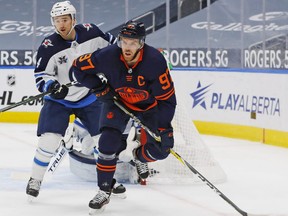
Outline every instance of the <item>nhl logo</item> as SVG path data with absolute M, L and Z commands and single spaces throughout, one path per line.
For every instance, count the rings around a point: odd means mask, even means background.
M 16 83 L 16 76 L 14 75 L 8 75 L 7 80 L 7 84 L 10 86 L 14 86 Z

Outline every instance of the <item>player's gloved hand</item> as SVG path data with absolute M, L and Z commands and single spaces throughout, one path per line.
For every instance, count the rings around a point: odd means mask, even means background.
M 160 131 L 161 143 L 160 145 L 161 147 L 162 154 L 164 155 L 168 154 L 166 155 L 168 156 L 170 152 L 170 148 L 173 148 L 174 144 L 173 128 L 170 128 Z
M 92 91 L 91 92 L 95 93 L 96 96 L 99 101 L 106 103 L 113 103 L 114 99 L 118 97 L 118 94 L 113 90 L 109 84 L 102 84 L 104 85 L 99 88 L 90 90 Z
M 71 66 L 70 70 L 69 71 L 69 77 L 71 81 L 76 81 L 79 83 L 76 85 L 80 86 L 84 86 L 90 89 L 96 88 L 98 85 L 96 84 L 100 84 L 101 86 L 101 83 L 98 78 L 97 75 L 93 74 L 89 74 L 82 71 L 75 66 Z
M 102 85 L 100 87 L 92 89 L 91 92 L 95 93 L 95 94 L 99 101 L 106 103 L 113 103 L 114 99 L 118 97 L 118 95 L 110 85 L 108 84 L 107 79 L 104 75 L 105 74 L 97 74 L 97 75 L 102 82 Z
M 56 79 L 54 82 L 49 85 L 48 90 L 50 92 L 51 92 L 50 96 L 55 99 L 63 99 L 67 96 L 69 89 L 66 85 L 61 85 Z

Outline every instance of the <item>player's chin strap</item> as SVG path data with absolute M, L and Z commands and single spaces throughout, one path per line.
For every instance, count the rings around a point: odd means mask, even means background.
M 143 47 L 142 45 L 135 53 L 133 57 L 130 61 L 133 61 L 136 57 L 140 51 Z
M 70 30 L 66 36 L 66 37 L 70 35 L 76 24 L 77 23 L 73 24 Z
M 207 185 L 223 199 L 228 203 L 243 216 L 258 216 L 253 214 L 249 214 L 241 209 L 235 204 L 226 196 L 215 186 L 190 164 L 184 159 L 176 152 L 172 149 L 170 149 L 170 153 L 174 156 L 183 164 L 188 168 L 202 181 Z M 138 119 L 134 114 L 130 112 L 128 108 L 126 108 L 115 96 L 114 99 L 114 104 L 118 107 L 125 113 L 131 117 L 134 121 L 158 142 L 161 142 L 161 137 L 157 135 L 153 132 Z
M 21 101 L 11 105 L 3 108 L 1 110 L 0 108 L 0 113 L 4 112 L 17 107 L 24 104 L 28 103 L 28 102 L 36 100 L 41 98 L 51 93 L 51 91 L 46 91 L 48 92 L 44 92 L 40 94 L 27 98 L 29 99 L 23 100 Z M 66 86 L 69 87 L 70 87 L 78 83 L 77 81 L 72 81 L 74 82 L 67 83 Z

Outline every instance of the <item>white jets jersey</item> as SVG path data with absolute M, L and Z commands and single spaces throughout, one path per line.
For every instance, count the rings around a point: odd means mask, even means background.
M 75 26 L 76 33 L 76 37 L 74 41 L 65 41 L 59 34 L 55 33 L 45 38 L 39 48 L 37 55 L 37 63 L 34 72 L 37 87 L 40 92 L 44 92 L 46 87 L 45 83 L 52 80 L 57 80 L 61 84 L 65 84 L 70 83 L 72 79 L 69 74 L 69 70 L 72 64 L 74 59 L 86 53 L 90 53 L 102 48 L 116 41 L 115 37 L 108 33 L 103 33 L 95 24 L 79 24 Z M 80 104 L 82 99 L 89 97 L 89 89 L 85 87 L 75 85 L 70 87 L 68 94 L 65 98 L 65 100 L 54 100 L 68 106 L 74 103 Z M 47 99 L 53 100 L 52 98 L 48 97 Z M 87 106 L 87 100 L 85 103 Z

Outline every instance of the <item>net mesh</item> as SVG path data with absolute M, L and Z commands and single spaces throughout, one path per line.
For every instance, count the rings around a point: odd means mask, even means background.
M 177 97 L 177 106 L 172 125 L 174 129 L 174 146 L 173 150 L 178 154 L 211 182 L 215 183 L 224 182 L 226 179 L 226 174 L 213 156 L 211 152 L 201 137 L 192 120 L 191 113 L 189 113 L 184 99 Z M 170 154 L 166 160 L 149 163 L 149 168 L 151 168 L 151 178 L 149 178 L 149 182 L 157 182 L 159 181 L 169 183 L 197 183 L 202 181 L 190 171 L 188 167 L 181 163 L 177 158 Z

